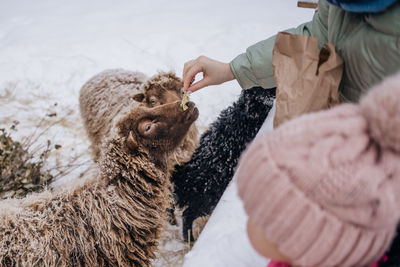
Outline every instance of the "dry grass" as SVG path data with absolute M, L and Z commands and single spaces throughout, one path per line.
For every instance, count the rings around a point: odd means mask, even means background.
M 11 82 L 4 85 L 0 90 L 0 127 L 8 130 L 8 134 L 11 135 L 13 141 L 18 142 L 32 162 L 41 162 L 41 169 L 43 173 L 48 173 L 54 176 L 52 180 L 57 182 L 64 179 L 70 180 L 74 177 L 80 177 L 85 173 L 91 164 L 89 154 L 87 148 L 84 130 L 80 121 L 79 108 L 68 103 L 64 103 L 53 95 L 43 88 L 39 85 L 28 81 L 23 82 Z M 14 122 L 17 120 L 20 122 L 17 128 Z M 15 129 L 11 129 L 14 125 Z
M 184 257 L 186 253 L 190 251 L 191 247 L 191 244 L 184 241 L 182 235 L 182 224 L 181 226 L 182 218 L 181 220 L 182 210 L 176 210 L 175 214 L 177 221 L 177 225 L 166 224 L 162 237 L 161 237 L 159 249 L 157 253 L 158 257 L 154 262 L 154 266 L 178 267 L 183 265 Z
M 3 127 L 0 130 L 0 199 L 11 197 L 22 197 L 29 193 L 41 190 L 53 181 L 54 177 L 48 172 L 43 170 L 43 166 L 51 149 L 50 142 L 46 144 L 37 158 L 34 157 L 34 154 L 29 152 L 26 146 L 17 141 L 13 140 L 10 134 Z M 17 122 L 10 127 L 10 128 L 15 131 Z
M 70 161 L 62 164 L 58 164 L 50 170 L 45 168 L 49 160 L 62 148 L 62 144 L 53 144 L 49 138 L 44 142 L 44 137 L 53 126 L 62 124 L 60 123 L 65 120 L 64 118 L 50 122 L 44 119 L 40 120 L 32 133 L 26 136 L 22 136 L 19 141 L 15 140 L 12 135 L 16 135 L 19 122 L 15 121 L 7 128 L 0 128 L 0 199 L 12 197 L 25 197 L 28 193 L 41 191 L 55 180 L 64 176 L 74 171 L 75 169 L 89 165 L 87 160 L 82 160 L 80 155 L 73 156 Z M 52 113 L 45 116 L 52 117 L 57 116 Z

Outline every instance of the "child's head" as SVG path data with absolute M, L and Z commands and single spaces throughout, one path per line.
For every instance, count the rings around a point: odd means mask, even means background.
M 251 144 L 241 159 L 237 173 L 239 193 L 249 218 L 248 234 L 256 249 L 263 254 L 276 260 L 283 260 L 297 266 L 365 266 L 379 259 L 388 248 L 394 236 L 400 216 L 400 74 L 388 79 L 371 91 L 358 105 L 346 104 L 329 111 L 320 112 L 302 117 L 287 123 L 273 132 L 261 135 Z M 260 251 L 264 243 L 265 253 Z

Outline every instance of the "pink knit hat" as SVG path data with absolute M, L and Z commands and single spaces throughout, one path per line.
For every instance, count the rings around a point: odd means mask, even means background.
M 379 259 L 391 243 L 400 217 L 400 72 L 374 88 L 361 100 L 360 104 L 344 104 L 333 109 L 303 116 L 284 124 L 273 132 L 263 134 L 254 141 L 242 156 L 237 173 L 239 194 L 243 201 L 245 209 L 252 221 L 264 230 L 266 238 L 277 245 L 279 250 L 293 261 L 293 265 L 308 266 L 365 266 Z

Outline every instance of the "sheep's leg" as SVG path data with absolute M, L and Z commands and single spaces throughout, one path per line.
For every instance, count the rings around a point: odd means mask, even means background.
M 183 235 L 186 240 L 188 237 L 188 230 L 191 230 L 193 220 L 201 216 L 208 215 L 212 212 L 233 176 L 235 167 L 242 152 L 246 146 L 256 135 L 263 123 L 272 107 L 275 96 L 275 88 L 271 89 L 266 89 L 259 87 L 256 87 L 243 91 L 240 97 L 233 105 L 222 111 L 218 118 L 201 137 L 199 146 L 196 150 L 189 162 L 177 167 L 172 179 L 175 188 L 174 191 L 175 198 L 179 207 L 188 207 L 183 213 Z M 193 241 L 193 235 L 189 236 Z

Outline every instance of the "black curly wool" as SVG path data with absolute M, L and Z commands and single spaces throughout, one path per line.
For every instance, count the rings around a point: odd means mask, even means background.
M 200 144 L 193 155 L 191 160 L 185 164 L 177 167 L 172 177 L 176 202 L 179 207 L 188 207 L 183 213 L 183 235 L 186 240 L 188 237 L 188 231 L 192 226 L 192 222 L 198 217 L 211 214 L 233 176 L 239 157 L 246 146 L 256 135 L 263 123 L 272 107 L 275 96 L 275 88 L 271 89 L 266 89 L 259 87 L 255 87 L 243 91 L 239 99 L 233 105 L 222 111 L 218 118 L 200 138 Z

